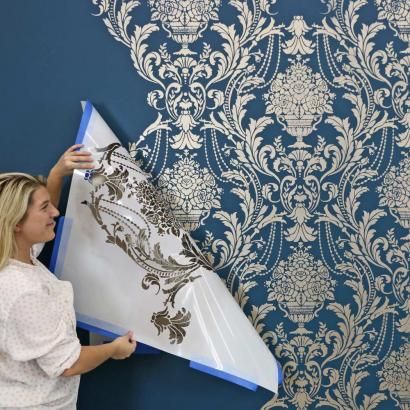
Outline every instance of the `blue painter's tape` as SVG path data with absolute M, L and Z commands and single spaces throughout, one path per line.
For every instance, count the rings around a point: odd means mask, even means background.
M 127 331 L 127 329 L 120 327 L 93 317 L 76 312 L 77 323 L 83 324 L 84 326 L 88 326 L 92 332 L 101 334 L 102 335 L 115 338 L 119 335 L 124 335 Z M 102 333 L 105 332 L 105 334 Z
M 83 113 L 80 123 L 79 129 L 77 134 L 75 144 L 82 144 L 84 140 L 85 134 L 86 128 L 87 130 L 88 125 L 91 115 L 93 107 L 90 101 L 86 101 L 86 102 Z
M 278 371 L 278 383 L 279 385 L 282 384 L 283 380 L 283 372 L 281 364 L 279 362 L 275 362 L 277 363 Z
M 77 321 L 77 327 L 100 335 L 103 336 L 113 339 L 117 338 L 119 335 L 109 331 L 88 324 L 80 321 Z M 161 351 L 150 346 L 146 345 L 142 343 L 138 343 L 137 346 L 137 350 L 136 348 L 135 354 L 159 354 L 160 352 Z
M 190 367 L 197 370 L 228 381 L 239 385 L 255 392 L 259 386 L 255 384 L 246 380 L 230 374 L 193 361 L 190 361 Z
M 63 233 L 64 220 L 65 220 L 64 216 L 61 216 L 58 220 L 56 233 L 53 247 L 52 254 L 49 266 L 49 270 L 55 274 L 55 270 L 61 241 L 62 231 Z
M 118 337 L 118 335 L 109 331 L 88 324 L 83 322 L 77 321 L 76 326 L 84 330 L 87 330 L 93 333 L 99 334 L 99 335 L 114 339 Z

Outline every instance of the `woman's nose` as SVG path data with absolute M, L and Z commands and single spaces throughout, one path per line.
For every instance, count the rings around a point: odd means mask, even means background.
M 55 207 L 53 206 L 52 212 L 53 218 L 55 218 L 59 216 L 60 214 L 59 210 Z

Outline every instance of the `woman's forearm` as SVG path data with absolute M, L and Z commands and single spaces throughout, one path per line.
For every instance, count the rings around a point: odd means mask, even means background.
M 55 207 L 58 207 L 62 188 L 64 176 L 59 174 L 58 172 L 53 169 L 52 169 L 49 174 L 47 178 L 47 189 L 50 195 L 50 199 L 52 203 Z
M 109 343 L 95 346 L 82 346 L 79 358 L 70 368 L 65 370 L 62 374 L 62 376 L 73 376 L 82 374 L 92 370 L 110 358 L 117 360 L 121 360 L 127 358 L 135 351 L 137 343 L 134 339 L 131 330 L 125 335 L 118 337 L 113 341 Z
M 113 356 L 115 353 L 116 346 L 112 343 L 105 344 L 94 346 L 82 346 L 81 349 L 80 355 L 78 359 L 71 368 L 65 370 L 62 374 L 62 376 L 73 376 L 82 374 L 92 370 Z

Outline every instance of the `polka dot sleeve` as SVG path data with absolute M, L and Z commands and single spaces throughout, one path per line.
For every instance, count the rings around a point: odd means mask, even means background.
M 45 373 L 51 377 L 60 376 L 66 369 L 71 367 L 79 357 L 81 347 L 78 339 L 74 333 L 69 331 L 67 323 L 63 319 L 62 307 L 49 296 L 38 292 L 28 292 L 19 297 L 11 308 L 6 327 L 6 349 L 9 355 L 16 361 L 24 361 L 35 360 Z

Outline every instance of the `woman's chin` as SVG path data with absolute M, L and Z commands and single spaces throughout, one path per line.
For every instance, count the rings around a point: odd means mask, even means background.
M 47 234 L 47 238 L 42 242 L 47 242 L 52 241 L 55 237 L 56 236 L 54 231 L 52 231 L 48 236 Z

